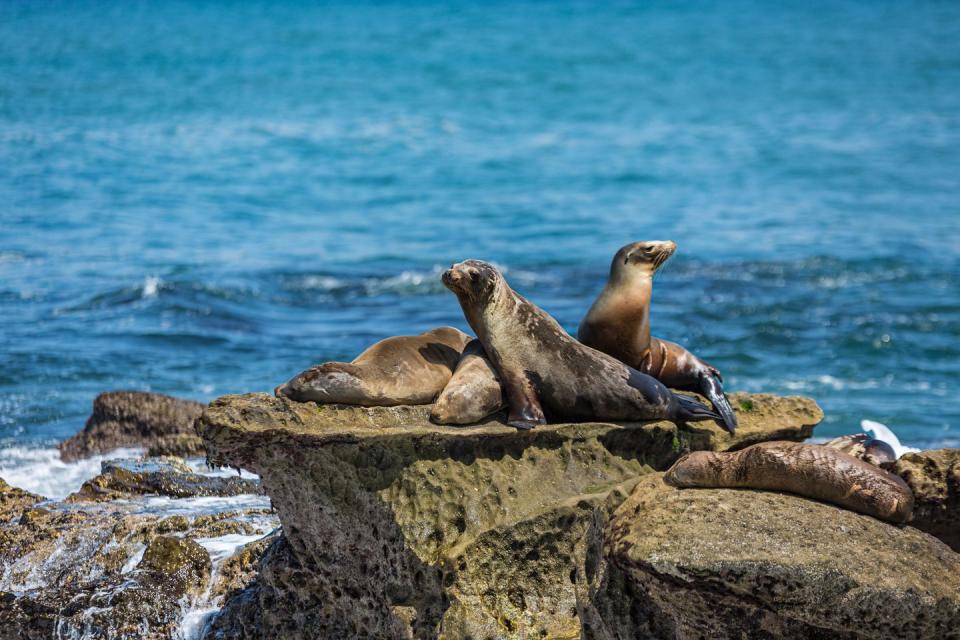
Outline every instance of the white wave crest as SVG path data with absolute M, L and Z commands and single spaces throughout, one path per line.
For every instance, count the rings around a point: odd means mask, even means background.
M 107 454 L 93 456 L 89 458 L 72 462 L 65 462 L 60 459 L 59 450 L 55 448 L 33 448 L 25 446 L 12 446 L 0 450 L 0 477 L 11 485 L 51 499 L 61 499 L 80 488 L 83 482 L 99 474 L 102 461 L 120 458 L 137 457 L 143 454 L 143 450 L 131 448 L 115 450 Z
M 156 297 L 158 294 L 163 282 L 158 276 L 147 276 L 143 282 L 141 297 L 145 299 Z

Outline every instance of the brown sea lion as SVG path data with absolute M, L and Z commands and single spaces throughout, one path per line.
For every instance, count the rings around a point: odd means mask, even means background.
M 596 420 L 629 421 L 666 419 L 678 423 L 719 418 L 717 414 L 693 399 L 674 394 L 655 379 L 631 368 L 614 358 L 581 344 L 568 335 L 552 317 L 513 291 L 496 268 L 484 261 L 468 260 L 453 266 L 442 275 L 442 282 L 457 296 L 469 324 L 473 328 L 501 378 L 509 408 L 508 423 L 518 428 L 528 429 L 548 421 L 585 421 Z
M 719 371 L 678 344 L 652 337 L 650 331 L 649 312 L 652 293 L 653 277 L 658 268 L 675 252 L 676 244 L 671 241 L 641 241 L 624 246 L 614 255 L 607 283 L 579 326 L 578 338 L 582 343 L 604 352 L 676 389 L 695 391 L 707 397 L 722 416 L 722 424 L 731 433 L 735 433 L 737 418 L 722 388 L 722 378 Z
M 668 484 L 678 487 L 724 488 L 747 488 L 788 492 L 834 504 L 844 508 L 895 523 L 910 521 L 913 507 L 913 495 L 909 487 L 900 477 L 836 449 L 819 445 L 777 441 L 757 444 L 735 452 L 713 452 L 701 451 L 685 454 L 666 472 L 664 479 Z
M 470 337 L 456 328 L 443 327 L 414 336 L 398 336 L 385 339 L 371 346 L 351 362 L 328 362 L 310 368 L 275 389 L 275 395 L 299 401 L 314 401 L 320 403 L 338 403 L 367 406 L 389 406 L 405 404 L 424 404 L 432 402 L 448 383 Z
M 880 466 L 886 463 L 896 462 L 897 458 L 893 448 L 887 443 L 876 439 L 865 432 L 837 437 L 821 445 L 841 451 L 876 466 Z
M 469 424 L 478 422 L 503 408 L 505 403 L 499 376 L 486 354 L 479 340 L 473 339 L 467 345 L 463 352 L 451 379 L 434 403 L 430 417 L 433 422 L 440 424 Z

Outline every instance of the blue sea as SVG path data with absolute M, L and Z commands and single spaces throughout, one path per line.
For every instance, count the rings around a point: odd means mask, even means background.
M 51 461 L 51 446 L 80 429 L 98 392 L 119 388 L 151 390 L 205 401 L 227 393 L 266 391 L 315 362 L 350 359 L 379 338 L 449 325 L 468 329 L 455 298 L 440 285 L 439 273 L 452 262 L 476 257 L 500 264 L 511 284 L 573 331 L 604 282 L 612 253 L 628 241 L 672 238 L 680 248 L 655 281 L 653 334 L 683 344 L 724 371 L 728 390 L 811 395 L 827 412 L 818 437 L 857 432 L 864 417 L 888 424 L 911 447 L 960 446 L 960 146 L 960 2 L 447 2 L 6 2 L 0 7 L 0 467 Z

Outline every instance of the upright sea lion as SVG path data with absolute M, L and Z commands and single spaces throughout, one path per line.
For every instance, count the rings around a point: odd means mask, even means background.
M 828 447 L 789 442 L 764 442 L 733 452 L 713 452 L 701 451 L 685 454 L 665 473 L 664 480 L 671 486 L 681 487 L 719 488 L 724 487 L 784 491 L 820 500 L 891 522 L 902 523 L 910 520 L 913 507 L 913 495 L 909 487 L 900 477 L 836 449 Z
M 722 388 L 722 378 L 719 371 L 678 344 L 652 337 L 650 331 L 649 314 L 654 273 L 677 249 L 673 241 L 642 241 L 623 246 L 614 256 L 607 283 L 581 323 L 578 332 L 578 338 L 582 343 L 609 354 L 642 372 L 652 376 L 671 388 L 695 391 L 707 397 L 721 415 L 723 424 L 730 433 L 734 433 L 737 425 L 736 416 Z
M 719 418 L 717 414 L 695 400 L 675 394 L 655 379 L 631 368 L 614 358 L 579 343 L 568 335 L 552 317 L 514 292 L 497 269 L 488 263 L 476 260 L 468 260 L 453 266 L 442 275 L 443 284 L 456 294 L 467 319 L 501 377 L 509 408 L 508 423 L 518 428 L 528 429 L 548 421 L 581 421 L 598 420 L 629 421 L 665 419 L 678 423 Z
M 463 352 L 451 379 L 433 404 L 430 419 L 437 424 L 469 424 L 478 422 L 503 408 L 505 404 L 499 377 L 493 365 L 487 357 L 480 340 L 473 339 L 467 345 Z
M 390 406 L 404 404 L 424 404 L 432 402 L 450 380 L 462 351 L 471 338 L 457 328 L 443 327 L 415 336 L 400 336 L 384 339 L 368 348 L 350 363 L 328 362 L 312 367 L 276 388 L 275 393 L 278 397 L 287 397 L 297 401 L 315 401 L 321 403 L 338 403 L 369 406 Z

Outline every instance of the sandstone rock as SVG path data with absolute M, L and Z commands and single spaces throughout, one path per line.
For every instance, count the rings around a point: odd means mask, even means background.
M 276 527 L 276 520 L 264 515 L 264 506 L 232 509 L 229 504 L 205 507 L 209 512 L 166 515 L 144 508 L 143 501 L 132 499 L 114 502 L 54 503 L 30 506 L 31 498 L 18 518 L 0 521 L 0 640 L 61 637 L 170 640 L 178 629 L 185 605 L 205 596 L 204 588 L 212 574 L 208 552 L 195 541 L 227 535 L 257 535 Z
M 161 495 L 179 498 L 198 496 L 232 496 L 260 492 L 259 482 L 237 477 L 212 477 L 194 473 L 191 468 L 178 458 L 164 457 L 165 458 L 121 459 L 106 461 L 101 464 L 101 474 L 83 484 L 79 490 L 67 498 L 66 502 L 102 501 L 148 494 Z
M 178 434 L 157 438 L 149 447 L 147 453 L 148 457 L 172 456 L 181 458 L 200 457 L 206 456 L 201 437 L 194 434 Z
M 251 586 L 255 579 L 261 558 L 268 547 L 279 538 L 279 534 L 275 533 L 245 545 L 224 561 L 220 567 L 214 583 L 211 588 L 211 596 L 218 597 L 231 595 L 238 593 Z
M 189 539 L 170 536 L 157 536 L 147 544 L 144 554 L 136 568 L 157 573 L 166 581 L 170 581 L 178 586 L 181 594 L 189 590 L 198 591 L 205 586 L 211 570 L 211 560 L 206 550 L 197 543 Z
M 44 500 L 43 497 L 12 486 L 8 484 L 0 477 L 0 522 L 5 522 L 14 519 L 18 519 L 23 511 Z
M 660 473 L 643 478 L 632 494 L 612 516 L 606 532 L 606 551 L 612 564 L 607 575 L 595 576 L 592 600 L 600 613 L 593 638 L 759 637 L 796 638 L 823 637 L 852 638 L 955 638 L 960 630 L 960 556 L 939 541 L 911 527 L 898 528 L 875 519 L 804 498 L 779 493 L 731 489 L 674 489 L 664 484 Z
M 960 552 L 960 449 L 939 449 L 906 454 L 893 464 L 884 467 L 901 476 L 913 490 L 915 502 L 914 513 L 911 525 L 941 539 L 955 550 Z
M 203 410 L 203 405 L 197 402 L 175 398 L 160 394 L 132 391 L 113 391 L 100 394 L 94 401 L 92 413 L 82 431 L 60 444 L 61 460 L 70 461 L 124 447 L 148 447 L 169 436 L 184 434 L 194 436 L 193 423 Z
M 605 518 L 642 474 L 669 466 L 685 449 L 731 449 L 767 439 L 804 440 L 823 414 L 810 399 L 733 394 L 741 423 L 736 437 L 706 422 L 681 429 L 667 422 L 619 424 L 589 423 L 547 425 L 522 433 L 495 420 L 471 427 L 443 427 L 428 422 L 430 406 L 361 408 L 293 402 L 262 394 L 223 397 L 210 405 L 197 424 L 212 462 L 246 468 L 258 473 L 280 516 L 285 535 L 265 553 L 256 582 L 233 596 L 212 625 L 208 638 L 255 638 L 267 633 L 284 638 L 345 637 L 580 637 L 585 617 L 596 617 L 584 578 L 599 556 L 595 554 Z

